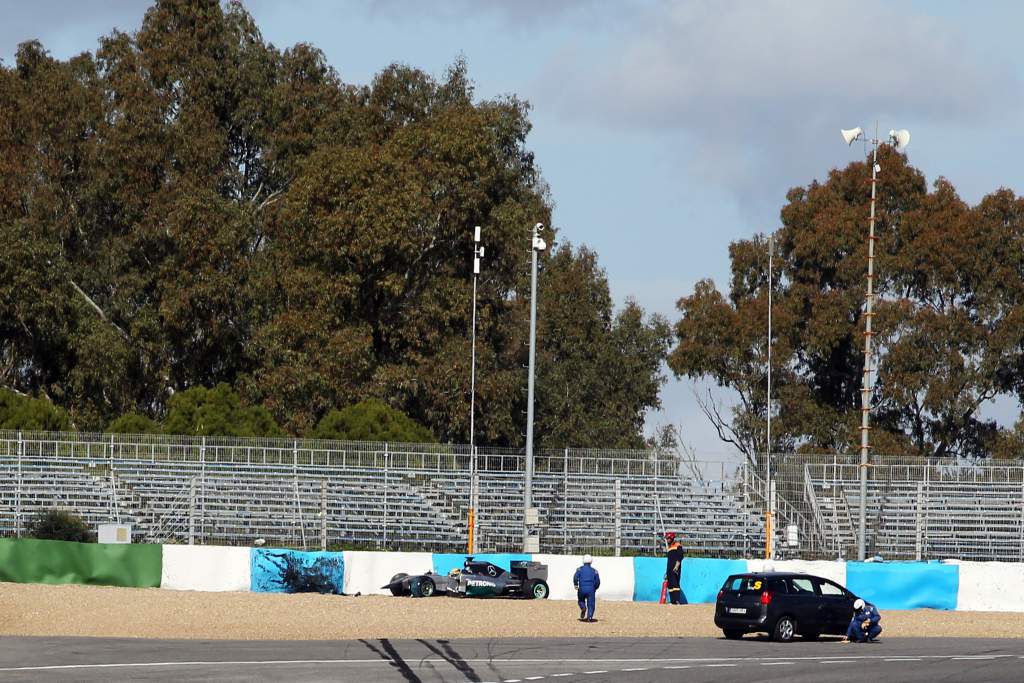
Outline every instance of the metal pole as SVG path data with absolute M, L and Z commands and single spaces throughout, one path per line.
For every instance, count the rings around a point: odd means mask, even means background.
M 120 520 L 119 509 L 117 504 L 114 451 L 114 436 L 110 435 L 110 440 L 109 463 L 110 471 L 109 475 L 111 487 L 111 506 L 112 516 L 115 522 L 120 524 Z
M 767 402 L 766 480 L 770 489 L 772 479 L 771 460 L 771 420 L 772 414 L 771 395 L 771 369 L 772 323 L 772 298 L 773 282 L 772 278 L 773 252 L 773 236 L 769 234 L 768 243 L 768 333 L 767 342 Z M 773 523 L 774 509 L 770 495 L 766 515 L 766 559 L 772 559 L 774 548 L 773 538 L 774 532 Z
M 22 522 L 22 518 L 21 497 L 23 485 L 22 462 L 24 445 L 22 434 L 19 430 L 18 435 L 17 460 L 17 478 L 16 491 L 15 512 L 16 524 L 15 522 L 16 533 L 16 537 L 21 538 Z
M 303 550 L 307 550 L 307 545 L 304 527 L 304 523 L 301 506 L 300 492 L 297 465 L 297 455 L 298 451 L 297 444 L 297 439 L 293 443 L 293 480 L 295 504 L 295 512 L 294 519 L 299 528 Z
M 205 539 L 205 472 L 206 436 L 202 437 L 200 456 L 201 456 L 201 467 L 200 490 L 199 494 L 200 498 L 200 528 L 199 532 L 200 536 L 200 543 Z
M 922 537 L 923 531 L 924 489 L 924 482 L 918 482 L 917 487 L 916 531 L 915 556 L 916 561 L 922 561 L 923 541 Z
M 569 471 L 568 449 L 567 446 L 564 450 L 563 485 L 563 553 L 569 554 L 568 530 L 569 518 L 568 496 L 569 488 L 568 479 Z
M 388 481 L 389 472 L 388 449 L 387 443 L 385 443 L 383 455 L 384 465 L 384 480 L 383 503 L 383 547 L 386 548 L 388 541 L 388 490 L 389 486 Z
M 870 216 L 869 223 L 868 258 L 866 293 L 864 363 L 862 391 L 861 456 L 860 471 L 860 491 L 858 553 L 858 561 L 864 561 L 866 556 L 866 519 L 867 473 L 869 454 L 869 421 L 871 405 L 871 350 L 874 291 L 873 283 L 874 275 L 873 263 L 874 257 L 876 209 L 877 161 L 878 136 L 877 123 L 873 143 Z
M 321 527 L 320 531 L 321 539 L 321 551 L 327 551 L 327 481 L 325 477 L 321 482 L 321 499 L 320 503 Z
M 615 557 L 621 557 L 621 523 L 622 519 L 621 492 L 621 480 L 617 478 L 614 481 L 614 498 L 615 502 L 614 517 L 614 526 L 615 532 L 614 537 Z
M 195 541 L 195 526 L 196 504 L 196 478 L 192 477 L 190 480 L 189 499 L 189 520 L 188 545 L 194 545 Z
M 532 229 L 531 254 L 531 296 L 529 354 L 526 453 L 524 480 L 524 515 L 523 538 L 523 552 L 529 552 L 528 541 L 530 534 L 526 521 L 528 513 L 532 506 L 533 453 L 534 391 L 537 298 L 538 232 L 543 226 L 538 222 Z

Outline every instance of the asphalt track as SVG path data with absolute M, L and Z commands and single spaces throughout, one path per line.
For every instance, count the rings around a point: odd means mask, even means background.
M 805 682 L 865 680 L 918 681 L 1024 681 L 1024 640 L 988 639 L 893 638 L 872 644 L 844 644 L 836 640 L 779 644 L 752 637 L 736 642 L 710 638 L 405 640 L 311 641 L 186 641 L 94 638 L 0 637 L 0 681 L 251 681 L 436 682 L 441 681 L 579 683 L 620 682 L 624 683 L 768 681 Z

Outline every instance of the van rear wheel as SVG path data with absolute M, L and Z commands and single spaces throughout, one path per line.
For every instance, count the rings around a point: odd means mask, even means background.
M 772 639 L 778 642 L 790 642 L 796 632 L 796 622 L 791 616 L 782 616 L 777 621 L 773 630 Z

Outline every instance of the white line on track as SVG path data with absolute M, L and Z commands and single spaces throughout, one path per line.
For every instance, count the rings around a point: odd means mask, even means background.
M 626 668 L 622 669 L 622 671 L 627 672 L 631 672 L 644 671 L 648 670 L 647 668 L 639 667 L 637 668 Z
M 544 676 L 533 676 L 529 677 L 526 677 L 523 679 L 527 681 L 540 680 L 544 678 Z
M 725 663 L 721 664 L 708 664 L 704 666 L 711 668 L 730 667 L 734 667 L 738 664 L 730 663 Z
M 904 662 L 921 661 L 921 658 L 887 658 L 883 661 L 890 662 Z
M 587 675 L 601 674 L 608 673 L 608 671 L 606 670 L 596 670 L 594 671 L 590 671 L 582 672 Z
M 552 674 L 552 677 L 566 677 L 574 675 L 573 673 L 559 673 L 555 674 Z
M 391 666 L 391 659 L 307 659 L 285 660 L 227 660 L 105 663 L 2 667 L 0 672 L 126 668 L 214 667 L 225 666 L 281 666 L 319 664 L 344 666 L 358 664 Z M 852 663 L 886 660 L 884 655 L 856 655 L 839 658 L 826 656 L 788 657 L 736 657 L 640 659 L 634 658 L 612 658 L 598 660 L 603 663 L 614 664 L 658 664 L 667 669 L 682 669 L 714 663 L 725 663 L 818 662 L 825 664 Z M 462 660 L 468 664 L 552 664 L 595 663 L 595 659 L 563 658 L 539 659 L 535 658 L 475 659 Z M 989 660 L 1014 656 L 1005 655 L 908 655 L 914 659 L 929 660 Z M 672 661 L 686 664 L 668 665 Z M 608 673 L 604 670 L 587 673 Z M 435 661 L 432 656 L 423 661 Z
M 795 662 L 787 661 L 780 661 L 778 662 L 762 662 L 761 665 L 763 666 L 786 665 L 791 665 Z

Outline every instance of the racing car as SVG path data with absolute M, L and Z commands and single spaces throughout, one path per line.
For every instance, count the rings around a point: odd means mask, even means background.
M 549 595 L 547 564 L 531 561 L 511 561 L 509 572 L 491 562 L 474 560 L 472 556 L 467 556 L 462 569 L 454 568 L 447 575 L 432 573 L 413 575 L 398 573 L 382 588 L 389 589 L 394 596 L 430 597 L 436 595 L 447 595 L 461 597 L 516 597 L 532 599 L 546 599 Z

